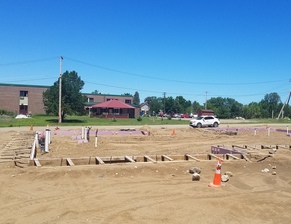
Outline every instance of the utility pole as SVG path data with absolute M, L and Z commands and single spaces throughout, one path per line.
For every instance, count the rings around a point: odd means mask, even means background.
M 281 116 L 281 118 L 284 118 L 284 109 L 285 105 L 288 105 L 290 100 L 291 95 L 291 91 L 290 91 L 287 99 L 283 105 L 281 109 L 277 118 L 278 120 Z M 288 81 L 291 82 L 291 79 Z
M 59 124 L 62 123 L 61 113 L 62 113 L 61 107 L 62 91 L 62 62 L 63 58 L 61 55 L 60 60 L 60 70 L 59 85 L 59 111 L 58 122 Z
M 278 120 L 281 116 L 281 118 L 284 118 L 284 107 L 289 104 L 290 99 L 291 95 L 291 91 L 290 91 L 287 99 L 283 105 L 281 109 L 277 118 Z
M 207 110 L 207 92 L 206 90 L 206 94 L 205 105 L 205 110 Z

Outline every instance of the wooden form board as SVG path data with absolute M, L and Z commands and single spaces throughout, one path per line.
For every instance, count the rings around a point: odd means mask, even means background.
M 135 163 L 135 162 L 131 157 L 127 156 L 123 157 L 126 158 L 124 159 L 130 162 Z
M 73 166 L 75 165 L 71 159 L 69 158 L 66 159 L 66 160 L 68 164 L 68 165 Z
M 251 162 L 248 157 L 244 154 L 242 154 L 243 157 L 246 161 Z
M 157 163 L 157 161 L 146 155 L 144 157 L 144 161 L 150 161 L 154 163 Z
M 105 164 L 103 160 L 99 157 L 95 157 L 95 158 L 99 165 L 100 164 L 102 165 Z
M 37 167 L 40 167 L 41 165 L 38 159 L 36 158 L 35 157 L 34 162 Z
M 239 160 L 240 159 L 232 154 L 226 153 L 226 155 L 235 159 Z
M 164 155 L 162 155 L 162 157 L 161 155 L 163 162 L 165 158 L 166 159 L 170 161 L 173 161 L 173 159 L 168 156 Z
M 214 154 L 211 153 L 209 154 L 208 155 L 209 158 L 213 157 L 217 159 L 220 158 L 222 162 L 223 160 L 221 157 L 217 156 Z
M 186 160 L 190 160 L 188 159 L 190 158 L 196 161 L 200 162 L 200 159 L 197 158 L 191 155 L 187 154 L 185 154 L 185 156 Z

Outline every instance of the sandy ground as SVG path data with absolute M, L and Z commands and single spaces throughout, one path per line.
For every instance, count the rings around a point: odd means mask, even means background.
M 133 131 L 121 135 L 120 127 L 98 127 L 98 147 L 95 149 L 94 126 L 90 138 L 90 142 L 80 144 L 73 136 L 79 136 L 81 128 L 62 128 L 57 132 L 52 132 L 49 153 L 43 154 L 38 150 L 36 157 L 40 159 L 59 158 L 102 157 L 123 156 L 204 154 L 209 153 L 212 145 L 217 145 L 228 147 L 235 145 L 257 147 L 247 151 L 247 155 L 251 162 L 244 160 L 223 160 L 221 173 L 229 172 L 233 174 L 229 181 L 216 188 L 207 187 L 213 180 L 217 159 L 199 161 L 191 160 L 168 161 L 104 164 L 106 165 L 45 166 L 39 167 L 33 166 L 17 167 L 11 162 L 0 162 L 0 223 L 36 223 L 40 224 L 51 223 L 200 223 L 291 223 L 291 150 L 282 146 L 291 145 L 291 137 L 287 136 L 285 132 L 279 132 L 274 129 L 286 129 L 286 126 L 270 126 L 270 133 L 265 125 L 232 125 L 221 125 L 219 129 L 193 129 L 186 125 L 182 126 L 156 126 L 134 127 L 138 131 L 150 132 L 150 136 L 140 134 Z M 39 127 L 30 132 L 28 128 L 6 128 L 0 129 L 0 146 L 2 151 L 9 146 L 17 143 L 20 137 L 27 139 L 32 144 L 34 131 L 41 131 L 45 128 Z M 192 175 L 187 171 L 192 167 L 201 167 L 201 181 L 192 181 Z M 260 149 L 260 145 L 281 145 L 275 154 L 269 154 L 270 149 Z M 228 131 L 238 131 L 237 135 L 229 135 Z M 267 167 L 271 172 L 261 172 Z M 27 141 L 22 141 L 22 145 L 27 146 Z

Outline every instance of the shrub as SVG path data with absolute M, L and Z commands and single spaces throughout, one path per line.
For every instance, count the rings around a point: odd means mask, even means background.
M 140 115 L 137 119 L 137 121 L 142 121 L 142 117 Z
M 0 112 L 0 115 L 6 115 L 10 116 L 15 117 L 15 113 L 10 111 L 3 110 L 1 108 Z

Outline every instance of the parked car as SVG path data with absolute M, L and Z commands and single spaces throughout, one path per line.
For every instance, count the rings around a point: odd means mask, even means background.
M 175 118 L 180 118 L 182 116 L 179 114 L 173 114 L 172 117 Z
M 181 118 L 189 118 L 189 115 L 187 114 L 181 114 Z
M 208 126 L 214 127 L 218 127 L 220 123 L 219 119 L 214 116 L 200 116 L 196 119 L 194 119 L 190 120 L 190 121 L 189 125 L 194 128 L 195 127 L 199 128 L 204 127 L 210 127 Z

